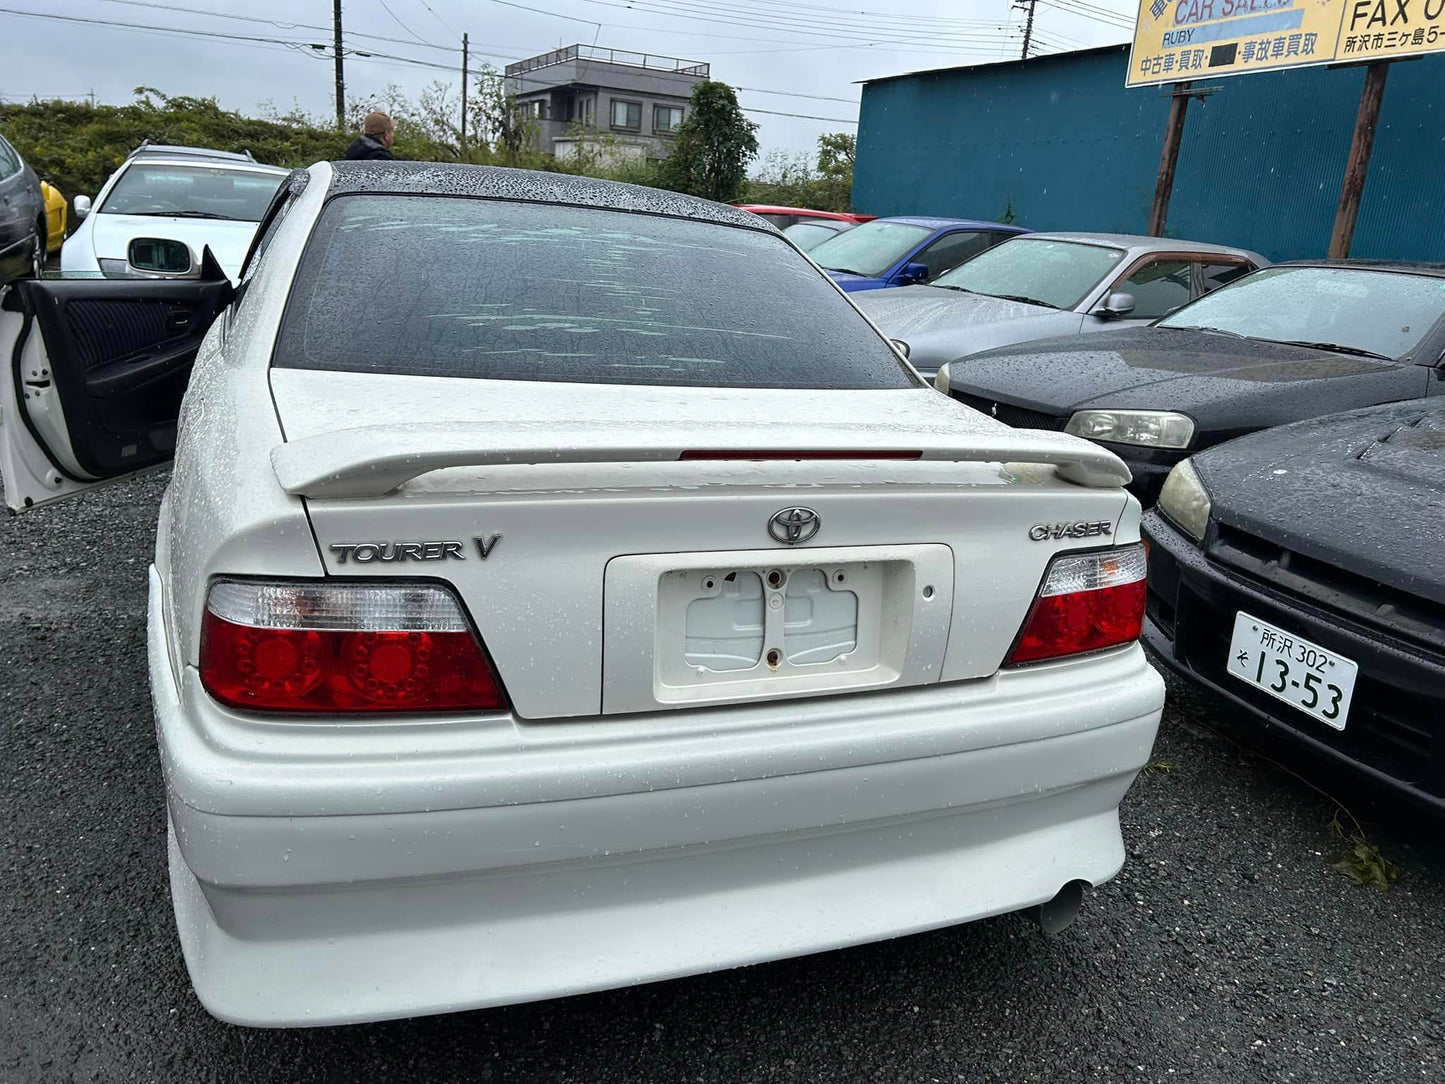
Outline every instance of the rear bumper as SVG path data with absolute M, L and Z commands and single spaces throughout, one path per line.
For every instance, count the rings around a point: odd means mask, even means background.
M 1046 901 L 1070 881 L 1104 882 L 1123 864 L 1116 806 L 1151 751 L 1163 698 L 1162 683 L 1137 646 L 971 682 L 914 690 L 610 720 L 523 725 L 509 721 L 389 728 L 314 727 L 309 754 L 283 752 L 297 724 L 248 725 L 191 696 L 192 673 L 178 687 L 166 652 L 157 582 L 151 581 L 151 683 L 171 817 L 170 879 L 182 945 L 197 995 L 215 1016 L 254 1027 L 334 1024 L 514 1003 L 661 979 L 844 946 L 1008 912 Z
M 1143 532 L 1150 545 L 1148 611 L 1143 639 L 1167 666 L 1219 695 L 1281 734 L 1375 779 L 1408 798 L 1445 813 L 1445 662 L 1391 640 L 1378 630 L 1369 629 L 1216 565 L 1156 511 L 1144 519 Z M 1361 669 L 1345 730 L 1338 732 L 1239 681 L 1224 682 L 1230 634 L 1236 612 L 1242 610 L 1356 661 Z

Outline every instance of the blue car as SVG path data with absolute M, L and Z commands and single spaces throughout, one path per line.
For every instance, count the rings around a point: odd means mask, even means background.
M 911 285 L 928 281 L 1006 239 L 1029 231 L 1019 227 L 992 222 L 928 217 L 891 217 L 872 220 L 820 243 L 808 254 L 833 277 L 843 290 L 853 292 Z

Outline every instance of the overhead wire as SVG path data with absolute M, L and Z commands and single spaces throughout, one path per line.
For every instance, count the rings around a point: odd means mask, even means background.
M 422 38 L 413 31 L 390 7 L 385 0 L 377 0 L 377 2 L 390 18 L 417 42 L 425 46 L 432 44 Z
M 800 22 L 781 23 L 763 16 L 738 18 L 725 13 L 731 8 L 720 9 L 707 6 L 700 0 L 684 3 L 679 0 L 581 0 L 592 5 L 692 21 L 779 31 L 818 40 L 863 42 L 870 45 L 889 44 L 912 48 L 925 47 L 948 47 L 948 42 L 994 42 L 998 35 L 970 33 L 945 34 L 922 31 L 910 31 L 903 34 L 887 32 L 880 28 L 858 32 L 833 29 Z
M 302 23 L 216 11 L 148 0 L 100 0 L 102 2 L 251 23 L 268 25 L 281 30 L 313 30 L 330 34 L 334 28 L 329 25 Z M 348 38 L 362 38 L 412 46 L 419 44 L 408 39 L 349 30 L 345 33 Z M 425 47 L 446 52 L 460 52 L 460 48 L 428 43 Z
M 454 37 L 463 36 L 443 19 L 432 7 L 428 0 L 417 0 L 432 16 L 436 21 Z
M 323 60 L 329 59 L 323 46 L 303 41 L 182 28 L 170 27 L 47 13 L 28 12 L 16 9 L 0 8 L 0 13 L 43 20 L 92 25 L 135 32 L 158 33 L 188 37 L 213 39 L 244 47 L 281 47 L 301 55 Z M 376 62 L 385 62 L 452 73 L 455 66 L 434 61 L 394 54 L 371 51 L 348 50 L 344 53 L 351 59 Z M 855 124 L 853 119 L 820 116 L 743 106 L 745 112 L 842 124 Z M 784 94 L 789 92 L 751 91 Z

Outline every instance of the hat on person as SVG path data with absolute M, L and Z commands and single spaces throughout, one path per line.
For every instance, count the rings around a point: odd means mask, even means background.
M 367 136 L 381 136 L 394 126 L 392 119 L 388 114 L 378 111 L 373 111 L 368 114 L 364 120 L 363 131 Z

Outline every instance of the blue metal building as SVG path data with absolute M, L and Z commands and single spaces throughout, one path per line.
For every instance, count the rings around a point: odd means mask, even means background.
M 855 209 L 877 215 L 919 214 L 996 219 L 1011 211 L 1019 224 L 1038 230 L 1069 229 L 1142 233 L 1147 227 L 1167 117 L 1169 88 L 1124 89 L 1128 46 L 1108 47 L 1014 62 L 915 73 L 868 81 L 863 89 L 853 195 Z M 1323 256 L 1327 250 L 1364 79 L 1364 69 L 1321 67 L 1216 80 L 1217 93 L 1189 107 L 1166 233 L 1173 237 L 1241 245 L 1276 259 Z M 1392 65 L 1351 255 L 1362 257 L 1445 260 L 1445 53 Z

